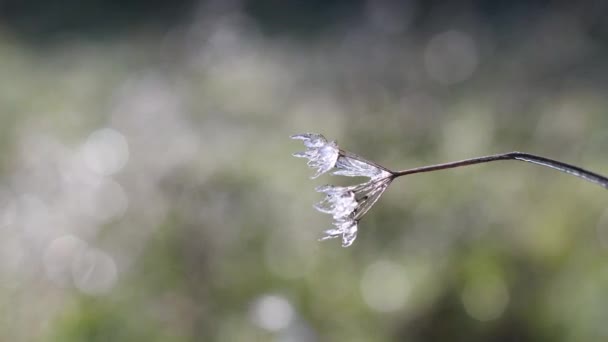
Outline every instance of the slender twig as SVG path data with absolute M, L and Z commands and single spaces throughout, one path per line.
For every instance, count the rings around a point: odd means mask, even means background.
M 581 168 L 576 166 L 547 158 L 521 152 L 508 152 L 510 153 L 499 154 L 474 158 L 452 162 L 427 166 L 392 172 L 394 178 L 411 174 L 435 171 L 472 165 L 502 160 L 517 160 L 531 163 L 555 169 L 596 184 L 608 189 L 608 178 L 593 172 Z

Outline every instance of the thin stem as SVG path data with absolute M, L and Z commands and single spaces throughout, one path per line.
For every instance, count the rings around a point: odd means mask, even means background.
M 452 162 L 421 167 L 393 172 L 393 177 L 395 178 L 411 174 L 429 172 L 478 164 L 502 160 L 517 160 L 531 163 L 555 169 L 596 184 L 608 189 L 608 178 L 593 172 L 581 168 L 576 166 L 547 158 L 521 152 L 508 152 L 510 153 L 499 154 L 474 158 Z

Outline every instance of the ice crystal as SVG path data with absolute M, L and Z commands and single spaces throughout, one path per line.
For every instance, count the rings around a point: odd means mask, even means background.
M 292 139 L 302 140 L 307 148 L 307 151 L 294 153 L 293 156 L 301 158 L 309 158 L 308 165 L 309 167 L 317 169 L 317 173 L 312 177 L 313 179 L 330 170 L 335 166 L 339 155 L 339 150 L 335 142 L 328 142 L 322 135 L 307 133 L 305 134 L 292 135 Z
M 298 152 L 293 156 L 308 158 L 308 166 L 318 169 L 313 179 L 334 168 L 333 174 L 352 177 L 368 177 L 369 181 L 356 185 L 344 187 L 329 185 L 317 187 L 316 191 L 323 193 L 327 196 L 319 203 L 314 206 L 318 211 L 332 215 L 334 228 L 325 231 L 325 236 L 320 239 L 323 240 L 342 237 L 342 246 L 349 247 L 356 239 L 359 221 L 376 202 L 387 188 L 393 179 L 391 171 L 383 167 L 349 152 L 340 150 L 335 141 L 329 142 L 320 134 L 307 133 L 292 136 L 292 138 L 302 140 L 307 148 L 306 152 Z

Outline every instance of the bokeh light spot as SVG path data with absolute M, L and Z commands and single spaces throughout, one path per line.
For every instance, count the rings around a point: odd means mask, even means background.
M 87 244 L 82 240 L 72 235 L 64 235 L 51 241 L 44 252 L 43 259 L 44 268 L 47 276 L 52 282 L 59 286 L 64 287 L 70 286 L 72 283 L 72 278 L 71 267 L 73 260 L 87 248 Z
M 113 219 L 118 219 L 124 214 L 128 207 L 128 198 L 122 186 L 118 183 L 110 179 L 101 182 L 97 188 L 92 193 L 92 197 L 88 204 L 91 206 L 87 208 L 87 212 L 93 217 L 103 223 Z
M 103 128 L 92 133 L 82 147 L 83 158 L 87 167 L 98 174 L 107 176 L 119 172 L 125 165 L 129 158 L 129 151 L 127 141 L 125 137 L 115 129 L 107 128 Z
M 90 248 L 79 254 L 73 261 L 71 269 L 74 282 L 77 288 L 84 293 L 89 294 L 102 294 L 107 292 L 113 288 L 117 280 L 117 267 L 112 257 L 98 249 Z
M 269 331 L 278 331 L 287 328 L 294 318 L 295 314 L 293 307 L 289 301 L 282 296 L 274 295 L 265 295 L 257 299 L 256 299 L 251 308 L 250 317 L 253 322 L 258 326 Z
M 402 265 L 386 260 L 381 260 L 367 267 L 361 280 L 361 292 L 364 300 L 369 307 L 378 312 L 390 312 L 399 310 L 405 305 L 411 290 L 410 282 L 407 277 L 406 269 Z

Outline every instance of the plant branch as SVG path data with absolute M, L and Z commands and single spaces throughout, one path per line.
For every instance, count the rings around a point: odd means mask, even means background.
M 508 152 L 510 153 L 499 154 L 474 158 L 452 162 L 415 168 L 394 172 L 392 177 L 396 178 L 411 174 L 429 172 L 454 168 L 490 162 L 502 160 L 517 160 L 531 163 L 551 168 L 580 178 L 608 189 L 608 178 L 606 177 L 579 167 L 551 159 L 521 152 Z

